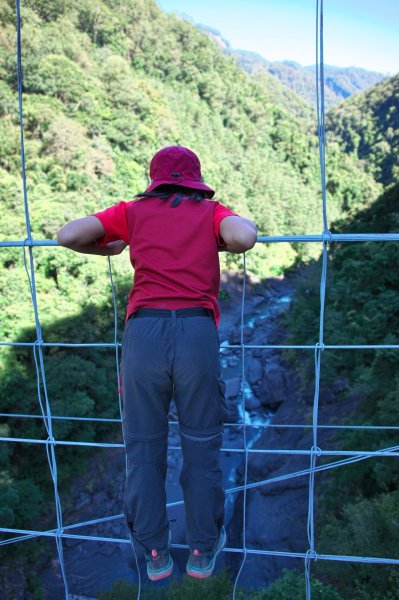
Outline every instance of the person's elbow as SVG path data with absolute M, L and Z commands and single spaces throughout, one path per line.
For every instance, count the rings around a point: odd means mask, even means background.
M 240 227 L 229 231 L 224 239 L 226 244 L 226 250 L 229 252 L 238 253 L 242 253 L 253 248 L 257 240 L 257 228 L 252 222 Z
M 251 249 L 255 246 L 257 239 L 257 231 L 249 227 L 243 231 L 236 232 L 232 240 L 230 241 L 230 245 L 242 249 L 239 251 L 244 252 Z
M 255 224 L 248 219 L 233 215 L 224 218 L 220 225 L 220 234 L 226 245 L 226 251 L 231 252 L 240 253 L 250 249 L 255 245 L 257 238 L 257 228 Z

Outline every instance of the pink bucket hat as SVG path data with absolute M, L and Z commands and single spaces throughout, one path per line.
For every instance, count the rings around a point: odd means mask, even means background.
M 200 161 L 197 155 L 189 149 L 181 146 L 170 146 L 162 149 L 155 154 L 152 159 L 150 165 L 150 172 L 151 184 L 145 191 L 150 192 L 159 186 L 165 184 L 172 184 L 178 186 L 191 188 L 206 191 L 210 193 L 211 197 L 216 193 L 212 189 L 203 183 L 201 175 L 201 166 Z

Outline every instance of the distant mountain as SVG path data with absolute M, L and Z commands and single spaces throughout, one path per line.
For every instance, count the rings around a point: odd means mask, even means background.
M 230 43 L 216 30 L 210 27 L 202 25 L 197 25 L 200 29 L 217 42 L 225 53 L 233 56 L 244 71 L 254 75 L 268 73 L 295 92 L 309 104 L 315 106 L 316 102 L 315 83 L 315 66 L 303 66 L 293 61 L 273 62 L 266 59 L 259 54 L 251 51 L 233 49 Z M 325 104 L 328 109 L 352 95 L 376 84 L 383 80 L 385 76 L 383 74 L 355 67 L 343 68 L 325 65 Z
M 397 182 L 399 175 L 399 73 L 366 91 L 351 98 L 346 102 L 330 111 L 327 120 L 327 129 L 334 137 L 344 152 L 348 154 L 352 154 L 361 161 L 367 171 L 373 175 L 376 180 L 386 185 Z
M 147 187 L 148 161 L 158 147 L 180 144 L 192 147 L 201 157 L 205 181 L 217 188 L 217 198 L 257 223 L 261 235 L 312 234 L 322 230 L 318 147 L 313 118 L 305 117 L 312 108 L 265 69 L 256 76 L 250 76 L 201 31 L 179 18 L 162 13 L 154 0 L 30 0 L 24 3 L 22 20 L 24 112 L 28 189 L 33 239 L 53 239 L 63 223 L 133 197 Z M 35 271 L 44 340 L 55 344 L 45 355 L 47 388 L 55 415 L 70 414 L 85 418 L 96 414 L 110 419 L 120 415 L 115 390 L 115 357 L 96 348 L 57 348 L 57 340 L 69 342 L 113 339 L 114 327 L 107 260 L 51 247 L 35 250 Z M 26 239 L 26 228 L 21 199 L 20 140 L 15 62 L 15 20 L 11 0 L 0 1 L 0 240 Z M 379 276 L 373 290 L 383 286 L 381 264 L 388 264 L 396 287 L 398 257 L 387 255 L 367 266 L 366 276 L 352 295 L 348 290 L 352 274 L 362 275 L 357 262 L 343 261 L 348 277 L 340 288 L 344 313 L 340 318 L 341 295 L 332 296 L 332 312 L 327 311 L 326 322 L 338 340 L 385 341 L 398 329 L 397 294 L 379 296 L 368 291 L 374 270 Z M 41 453 L 18 449 L 19 444 L 10 444 L 9 451 L 0 453 L 1 526 L 33 530 L 51 504 L 51 488 Z M 373 205 L 382 187 L 359 161 L 353 148 L 346 155 L 341 147 L 348 139 L 327 147 L 329 220 L 352 218 Z M 0 266 L 0 340 L 28 342 L 36 339 L 20 248 L 3 248 Z M 13 413 L 20 405 L 26 413 L 37 414 L 36 371 L 30 346 L 0 347 L 0 384 L 1 412 Z M 282 275 L 288 267 L 313 259 L 321 249 L 315 244 L 257 244 L 248 257 L 248 271 L 260 278 Z M 362 353 L 366 375 L 357 370 L 360 385 L 372 377 L 383 405 L 375 424 L 397 424 L 397 376 L 391 353 Z M 40 553 L 22 545 L 15 555 L 16 569 L 10 569 L 2 587 L 7 598 L 24 597 L 13 586 L 29 586 L 27 593 L 44 598 L 47 593 L 40 578 L 43 562 Z M 380 135 L 394 145 L 397 128 L 393 89 L 381 87 L 381 101 L 390 103 L 392 130 L 373 129 L 383 118 L 382 106 L 353 103 L 355 130 L 372 148 Z M 83 438 L 101 441 L 111 433 L 110 424 L 71 420 L 54 423 L 54 436 L 65 441 Z M 395 534 L 386 554 L 371 538 L 369 555 L 392 556 L 397 548 L 397 505 L 381 505 L 376 537 L 384 542 L 386 523 Z M 292 315 L 301 341 L 318 330 L 307 325 L 318 320 L 319 291 L 305 295 L 304 308 Z M 127 251 L 113 263 L 121 327 L 127 294 L 133 278 Z M 1 426 L 2 437 L 43 438 L 41 419 L 12 419 Z M 76 472 L 83 472 L 85 454 L 64 448 L 59 473 L 60 490 L 67 490 Z M 376 465 L 376 478 L 365 491 L 398 490 L 397 469 L 394 477 Z M 375 598 L 374 590 L 381 589 L 396 598 L 397 582 L 389 572 L 360 594 L 362 598 Z M 241 268 L 241 257 L 223 252 L 222 268 Z M 364 302 L 365 292 L 374 297 L 362 324 L 356 299 Z M 351 581 L 344 598 L 355 598 L 359 568 L 349 574 Z M 350 539 L 362 541 L 345 523 L 330 539 L 348 530 Z M 302 419 L 302 398 L 294 418 Z M 343 358 L 355 365 L 354 351 Z M 356 553 L 342 545 L 336 552 Z M 339 509 L 327 519 L 334 524 Z M 361 532 L 370 533 L 369 519 Z M 295 360 L 301 365 L 303 356 L 296 352 Z M 362 124 L 362 113 L 370 122 Z M 364 514 L 372 514 L 366 504 Z M 346 490 L 348 479 L 339 489 Z M 346 128 L 344 112 L 341 127 Z

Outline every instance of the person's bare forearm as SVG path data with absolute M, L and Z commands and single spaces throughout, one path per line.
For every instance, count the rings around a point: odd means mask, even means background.
M 105 256 L 111 256 L 119 254 L 124 250 L 127 245 L 125 241 L 121 240 L 111 241 L 104 246 L 97 245 L 97 240 L 102 239 L 105 232 L 101 221 L 94 216 L 88 216 L 65 224 L 57 233 L 57 240 L 59 245 L 70 249 L 76 252 L 87 254 Z
M 87 254 L 106 256 L 109 256 L 115 254 L 111 248 L 103 247 L 98 246 L 95 242 L 84 245 L 72 245 L 64 246 L 76 252 Z
M 231 242 L 222 249 L 226 252 L 233 253 L 242 253 L 250 249 L 250 248 L 247 244 L 243 244 L 238 242 Z
M 70 243 L 58 243 L 61 245 L 76 252 L 87 254 L 105 256 L 112 256 L 120 254 L 124 249 L 128 245 L 121 240 L 117 241 L 111 242 L 104 246 L 98 246 L 96 242 L 94 241 L 87 244 L 81 244 L 69 242 Z

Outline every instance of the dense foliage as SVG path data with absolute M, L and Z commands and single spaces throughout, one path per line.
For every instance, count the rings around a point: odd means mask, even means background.
M 356 156 L 363 162 L 367 171 L 373 174 L 376 180 L 386 184 L 399 180 L 399 74 L 363 93 L 354 97 L 344 104 L 331 111 L 327 122 L 327 126 L 347 154 Z
M 266 77 L 261 83 L 250 78 L 206 36 L 183 20 L 162 13 L 153 0 L 26 0 L 22 7 L 24 117 L 29 203 L 33 238 L 52 240 L 63 222 L 89 214 L 122 199 L 129 199 L 146 187 L 148 160 L 160 146 L 179 143 L 193 148 L 201 156 L 205 180 L 219 191 L 216 197 L 257 222 L 260 234 L 314 233 L 321 230 L 317 143 L 308 111 L 288 92 L 281 93 Z M 113 342 L 113 308 L 106 260 L 48 247 L 33 250 L 41 327 L 46 342 Z M 73 349 L 53 347 L 44 350 L 49 397 L 54 415 L 116 417 L 120 414 L 117 400 L 113 349 Z M 0 0 L 0 198 L 2 213 L 0 236 L 3 241 L 27 238 L 20 182 L 20 157 L 15 64 L 15 17 L 13 0 Z M 53 498 L 44 447 L 35 450 L 24 444 L 2 444 L 0 459 L 1 522 L 5 527 L 32 528 L 42 512 L 54 513 Z M 0 293 L 1 341 L 34 342 L 36 336 L 22 249 L 1 249 Z M 333 219 L 353 217 L 360 209 L 370 207 L 382 189 L 352 156 L 346 156 L 335 141 L 328 150 L 330 212 Z M 2 349 L 0 357 L 2 412 L 39 414 L 34 350 L 22 346 Z M 251 253 L 251 268 L 258 277 L 282 273 L 286 267 L 314 257 L 315 247 L 261 244 Z M 87 441 L 101 439 L 111 430 L 104 425 L 73 421 L 56 421 L 54 437 Z M 1 436 L 47 438 L 41 420 L 14 418 L 1 423 Z M 121 330 L 125 302 L 131 281 L 131 269 L 126 252 L 113 263 Z M 62 488 L 83 463 L 80 453 L 63 448 L 59 469 L 59 483 Z M 224 266 L 236 266 L 235 256 L 226 256 Z
M 330 248 L 324 334 L 326 344 L 387 345 L 399 343 L 399 246 L 397 242 L 335 244 Z M 322 493 L 319 504 L 318 551 L 343 555 L 398 558 L 399 526 L 397 516 L 399 508 L 398 471 L 395 458 L 371 459 L 337 470 L 321 481 Z M 399 421 L 399 358 L 397 349 L 352 350 L 327 351 L 322 354 L 321 385 L 340 390 L 334 401 L 348 408 L 346 424 L 396 428 Z M 394 600 L 398 598 L 399 578 L 397 567 L 361 565 L 346 567 L 332 562 L 323 571 L 336 585 L 345 598 L 368 600 Z M 287 318 L 290 339 L 313 344 L 319 321 L 319 292 L 320 260 L 308 266 Z M 339 231 L 350 233 L 391 233 L 399 231 L 399 185 L 389 178 L 386 190 L 370 209 L 359 212 L 355 219 L 336 224 Z M 336 443 L 343 449 L 370 451 L 397 446 L 397 434 L 395 430 L 352 429 L 337 437 Z M 331 126 L 339 130 L 340 123 L 349 121 L 353 112 L 353 102 L 349 102 L 347 117 L 344 110 L 331 114 Z M 356 100 L 359 114 L 376 114 L 376 107 L 370 105 L 370 93 Z M 312 380 L 314 367 L 304 354 L 300 362 L 303 382 Z M 364 159 L 368 169 L 378 173 L 379 162 L 372 149 Z M 376 98 L 386 95 L 378 85 L 375 92 Z M 376 132 L 370 126 L 369 136 Z M 391 89 L 392 79 L 386 88 Z M 338 124 L 333 121 L 337 115 Z
M 195 580 L 189 577 L 184 577 L 182 582 L 173 581 L 167 589 L 143 589 L 141 597 L 145 600 L 201 600 L 208 598 L 215 600 L 231 600 L 233 589 L 231 579 L 225 570 L 208 580 Z M 299 600 L 305 600 L 305 581 L 302 573 L 293 570 L 284 572 L 283 576 L 275 582 L 266 590 L 236 590 L 236 600 L 291 600 L 295 598 Z M 100 595 L 98 600 L 130 600 L 137 592 L 137 588 L 121 581 L 115 584 L 110 592 Z M 340 595 L 330 585 L 322 583 L 314 577 L 311 583 L 311 591 L 313 600 L 342 600 Z

